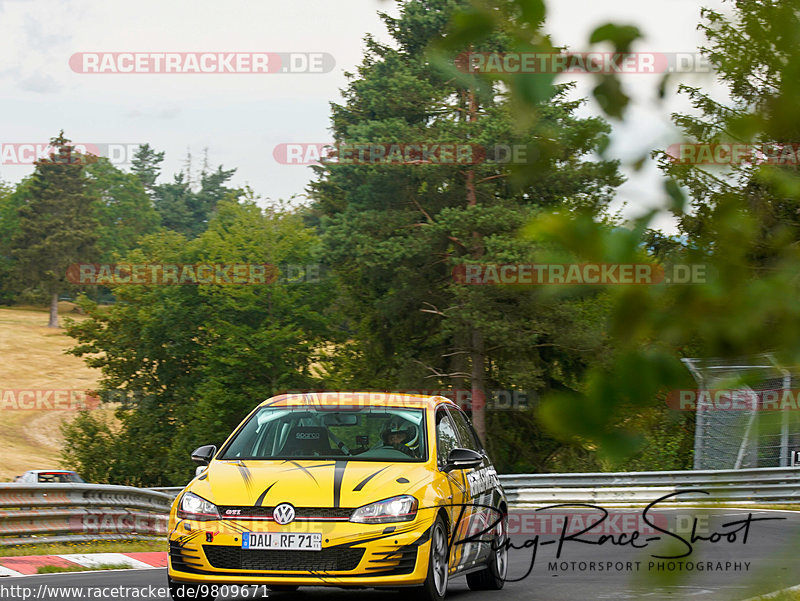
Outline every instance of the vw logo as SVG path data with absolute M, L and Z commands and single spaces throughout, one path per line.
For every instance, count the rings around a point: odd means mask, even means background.
M 284 525 L 290 523 L 295 519 L 295 509 L 290 503 L 281 503 L 275 507 L 273 514 L 273 518 L 277 524 Z

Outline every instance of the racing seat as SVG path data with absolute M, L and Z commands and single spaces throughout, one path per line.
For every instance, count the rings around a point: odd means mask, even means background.
M 282 455 L 297 456 L 331 455 L 332 451 L 328 435 L 327 429 L 322 427 L 301 426 L 303 427 L 295 427 L 290 431 L 285 444 L 281 452 Z

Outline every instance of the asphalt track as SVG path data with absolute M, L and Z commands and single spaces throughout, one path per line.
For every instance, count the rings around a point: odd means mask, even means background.
M 800 573 L 795 556 L 800 540 L 800 513 L 752 509 L 752 518 L 785 518 L 744 523 L 750 512 L 730 509 L 701 510 L 691 509 L 651 510 L 651 519 L 689 541 L 693 518 L 699 519 L 696 533 L 719 540 L 715 542 L 696 540 L 689 555 L 681 559 L 656 559 L 653 555 L 681 555 L 689 550 L 687 545 L 668 535 L 644 531 L 635 543 L 647 547 L 638 549 L 612 543 L 620 541 L 619 535 L 599 546 L 597 537 L 580 536 L 593 544 L 565 539 L 558 559 L 559 533 L 539 533 L 537 556 L 530 574 L 522 580 L 507 582 L 503 591 L 470 592 L 463 576 L 452 579 L 448 589 L 448 599 L 466 601 L 510 600 L 561 601 L 618 599 L 728 601 L 740 600 L 800 583 Z M 84 599 L 166 599 L 166 568 L 48 575 L 0 579 L 0 599 L 57 599 L 61 601 Z M 252 588 L 244 595 L 219 597 L 223 599 L 304 599 L 310 601 L 367 601 L 408 599 L 408 592 L 307 587 L 293 593 L 270 593 Z M 513 535 L 512 542 L 521 549 L 510 549 L 509 580 L 520 579 L 530 567 L 536 534 L 520 532 Z M 640 523 L 633 518 L 624 540 L 630 540 Z M 578 510 L 557 510 L 562 514 L 569 512 L 571 523 L 576 524 Z M 641 510 L 624 510 L 639 517 Z M 518 524 L 523 524 L 523 516 L 517 511 Z M 122 591 L 113 587 L 128 587 Z

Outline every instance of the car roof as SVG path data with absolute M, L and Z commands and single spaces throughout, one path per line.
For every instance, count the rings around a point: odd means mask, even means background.
M 35 470 L 29 470 L 24 473 L 40 473 L 65 474 L 67 473 L 72 474 L 76 474 L 77 472 L 71 470 L 55 469 L 39 469 Z
M 274 406 L 333 406 L 354 407 L 381 406 L 398 406 L 418 408 L 432 408 L 443 403 L 458 406 L 447 397 L 395 392 L 345 391 L 338 392 L 326 391 L 283 394 L 268 399 L 259 405 L 259 407 Z

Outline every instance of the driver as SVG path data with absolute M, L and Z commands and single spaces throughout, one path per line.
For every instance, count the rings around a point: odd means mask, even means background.
M 398 424 L 390 424 L 382 431 L 381 436 L 384 444 L 413 457 L 415 453 L 405 444 L 413 438 L 412 432 L 406 429 L 402 429 Z

